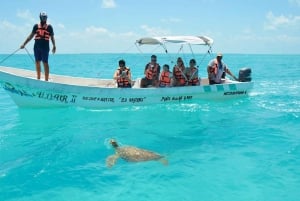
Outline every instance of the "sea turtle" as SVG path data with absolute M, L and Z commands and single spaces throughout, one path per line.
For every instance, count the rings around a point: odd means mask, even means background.
M 160 161 L 162 164 L 167 165 L 168 161 L 161 155 L 157 153 L 143 149 L 137 148 L 138 147 L 128 146 L 120 147 L 117 142 L 116 140 L 112 139 L 111 138 L 110 143 L 115 150 L 116 153 L 107 157 L 106 162 L 107 167 L 112 167 L 116 162 L 118 158 L 121 158 L 129 162 L 138 162 L 154 160 Z

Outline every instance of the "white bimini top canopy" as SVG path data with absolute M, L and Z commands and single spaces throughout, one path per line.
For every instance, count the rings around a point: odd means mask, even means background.
M 163 45 L 166 43 L 186 44 L 193 45 L 204 45 L 211 46 L 213 43 L 213 39 L 210 38 L 206 36 L 166 36 L 164 37 L 144 37 L 137 40 L 136 43 L 140 45 L 159 45 L 157 44 Z

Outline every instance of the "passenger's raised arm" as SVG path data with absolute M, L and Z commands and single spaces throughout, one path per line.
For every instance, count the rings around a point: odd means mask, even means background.
M 181 57 L 178 57 L 177 62 L 178 63 L 174 66 L 173 70 L 174 82 L 174 86 L 185 86 L 188 82 L 188 80 L 185 74 L 185 66 L 183 61 Z
M 188 68 L 186 68 L 186 73 L 185 73 L 188 80 L 188 85 L 192 86 L 199 85 L 200 85 L 199 77 L 197 76 L 199 76 L 198 69 L 196 66 L 196 61 L 195 59 L 191 59 L 189 63 L 190 65 L 190 67 Z

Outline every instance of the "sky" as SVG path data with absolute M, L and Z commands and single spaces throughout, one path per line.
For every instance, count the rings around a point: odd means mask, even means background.
M 49 1 L 27 0 L 0 0 L 0 53 L 8 54 L 17 50 L 31 32 L 33 25 L 39 22 L 39 13 L 44 10 L 48 15 L 48 23 L 53 26 L 58 54 L 71 53 L 125 53 L 138 52 L 134 45 L 135 41 L 141 37 L 154 36 L 199 35 L 210 36 L 214 41 L 213 52 L 249 54 L 300 54 L 300 0 L 150 0 L 53 0 Z M 32 51 L 34 39 L 25 46 Z

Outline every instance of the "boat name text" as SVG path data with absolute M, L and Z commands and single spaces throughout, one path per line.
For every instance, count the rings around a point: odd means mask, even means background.
M 64 103 L 75 103 L 76 101 L 77 96 L 75 95 L 68 96 L 68 95 L 54 93 L 50 93 L 39 91 L 41 92 L 37 92 L 35 95 L 39 98 L 43 99 L 50 100 L 58 101 Z
M 230 92 L 224 92 L 224 95 L 240 95 L 247 94 L 247 91 L 234 91 Z
M 193 98 L 193 97 L 194 96 L 164 96 L 161 98 L 161 102 L 174 101 L 190 100 Z
M 128 98 L 124 97 L 121 97 L 119 98 L 120 102 L 124 102 L 137 103 L 144 102 L 144 99 L 146 99 L 146 97 L 140 98 L 131 98 L 133 97 Z
M 91 97 L 83 96 L 83 100 L 89 101 L 93 101 L 108 102 L 114 103 L 117 102 L 116 99 L 111 97 Z M 147 98 L 145 97 L 119 97 L 117 100 L 119 100 L 119 102 L 124 103 L 130 102 L 131 103 L 138 103 L 145 102 L 143 101 Z
M 22 89 L 18 89 L 11 84 L 7 82 L 5 82 L 3 88 L 6 90 L 12 92 L 10 93 L 14 93 L 22 96 L 28 96 L 32 97 L 34 95 L 30 94 L 24 90 Z

